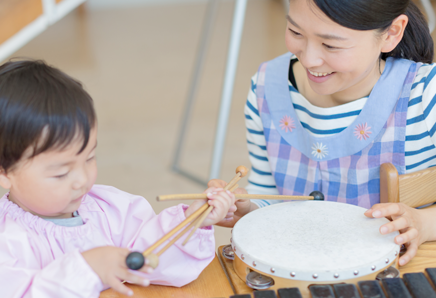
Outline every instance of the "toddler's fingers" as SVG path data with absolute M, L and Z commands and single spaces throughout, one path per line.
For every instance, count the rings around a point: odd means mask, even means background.
M 383 225 L 380 228 L 380 233 L 382 234 L 386 234 L 390 233 L 394 231 L 399 231 L 406 228 L 410 227 L 410 224 L 407 218 L 403 216 L 402 216 L 393 221 Z
M 143 266 L 142 268 L 137 271 L 140 271 L 144 273 L 150 274 L 153 273 L 154 269 L 152 267 L 148 266 Z M 148 261 L 147 257 L 146 260 Z
M 215 195 L 219 192 L 224 190 L 222 189 L 224 188 L 211 187 L 207 189 L 203 192 L 206 193 L 208 196 Z
M 402 266 L 403 266 L 409 262 L 416 254 L 418 247 L 416 241 L 412 241 L 407 248 L 407 252 L 399 259 L 399 265 Z
M 116 291 L 120 293 L 128 296 L 132 296 L 134 292 L 122 283 L 115 277 L 113 277 L 108 279 L 107 284 L 109 286 Z
M 129 283 L 136 284 L 142 286 L 148 286 L 150 285 L 150 281 L 149 280 L 142 277 L 126 270 L 122 270 L 118 275 L 117 277 L 123 280 L 125 280 L 129 282 Z
M 234 204 L 234 195 L 229 191 L 219 191 L 217 192 L 212 192 L 210 196 L 208 193 L 208 198 L 211 200 L 216 201 L 220 201 L 226 203 L 224 204 L 229 204 L 227 209 L 231 208 L 229 207 Z
M 411 228 L 406 232 L 399 235 L 395 237 L 395 243 L 399 244 L 399 245 L 403 244 L 416 240 L 419 234 L 418 230 L 414 228 Z
M 219 196 L 214 196 L 214 198 L 213 199 L 208 201 L 208 204 L 213 207 L 221 210 L 225 210 L 226 213 L 229 209 L 229 205 L 228 208 L 225 203 L 226 202 L 224 202 L 217 197 Z

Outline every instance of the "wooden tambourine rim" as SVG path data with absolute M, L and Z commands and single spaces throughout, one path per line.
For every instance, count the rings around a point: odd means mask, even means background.
M 392 252 L 386 255 L 386 257 L 367 266 L 351 270 L 322 272 L 298 272 L 290 270 L 286 270 L 279 268 L 273 268 L 264 264 L 260 264 L 256 263 L 256 266 L 251 265 L 256 261 L 244 255 L 242 261 L 241 252 L 232 245 L 234 252 L 235 250 L 234 263 L 235 264 L 243 263 L 245 267 L 249 268 L 253 271 L 255 271 L 265 275 L 293 280 L 316 282 L 333 282 L 351 279 L 362 276 L 369 276 L 375 272 L 377 273 L 388 267 L 393 266 L 397 267 L 397 260 L 399 255 L 399 251 Z
M 371 272 L 371 274 L 365 275 L 353 276 L 353 278 L 345 279 L 340 277 L 331 281 L 325 281 L 317 279 L 307 280 L 300 280 L 297 276 L 292 279 L 290 275 L 289 278 L 285 278 L 277 276 L 271 273 L 270 274 L 262 272 L 244 263 L 239 257 L 235 256 L 235 258 L 233 261 L 233 267 L 237 275 L 246 283 L 246 276 L 252 271 L 258 272 L 263 275 L 271 277 L 274 281 L 274 284 L 267 289 L 276 289 L 292 287 L 298 287 L 303 294 L 308 294 L 308 289 L 310 285 L 317 284 L 328 284 L 351 283 L 356 284 L 360 281 L 371 280 L 375 280 L 378 273 L 379 273 L 392 266 L 396 267 L 398 270 L 398 260 L 399 256 L 390 264 L 379 269 Z

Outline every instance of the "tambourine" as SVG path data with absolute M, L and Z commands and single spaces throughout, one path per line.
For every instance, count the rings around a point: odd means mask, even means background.
M 233 266 L 238 276 L 254 289 L 275 289 L 289 287 L 298 287 L 302 292 L 307 291 L 309 286 L 313 284 L 355 283 L 359 281 L 398 275 L 398 261 L 400 246 L 394 243 L 394 239 L 398 232 L 382 235 L 379 231 L 380 226 L 388 222 L 385 218 L 368 218 L 364 216 L 365 208 L 342 203 L 323 201 L 295 201 L 277 204 L 256 210 L 246 215 L 237 222 L 232 231 L 231 247 L 224 248 L 223 256 L 234 257 Z

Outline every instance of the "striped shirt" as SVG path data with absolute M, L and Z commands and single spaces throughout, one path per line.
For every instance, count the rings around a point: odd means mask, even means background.
M 406 131 L 405 154 L 406 174 L 436 165 L 436 138 L 435 134 L 436 128 L 436 82 L 434 78 L 436 71 L 436 64 L 423 64 L 418 71 L 412 88 L 408 106 Z M 247 132 L 247 143 L 252 169 L 249 176 L 247 189 L 248 193 L 265 194 L 279 194 L 272 175 L 267 153 L 262 121 L 259 115 L 257 104 L 256 91 L 257 73 L 252 78 L 251 86 L 245 108 L 245 113 Z M 366 103 L 368 97 L 364 97 L 342 105 L 326 108 L 315 107 L 297 91 L 297 90 L 289 80 L 289 91 L 291 95 L 294 109 L 302 125 L 308 132 L 317 137 L 324 137 L 337 134 L 353 123 Z M 261 207 L 277 202 L 252 200 Z M 295 55 L 290 59 L 296 59 Z

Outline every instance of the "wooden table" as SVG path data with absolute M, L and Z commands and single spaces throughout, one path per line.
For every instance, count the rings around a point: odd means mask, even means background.
M 416 256 L 407 264 L 399 268 L 401 276 L 402 277 L 404 273 L 424 272 L 425 275 L 425 268 L 436 268 L 436 241 L 423 243 L 419 248 Z M 222 257 L 220 253 L 222 250 L 223 246 L 218 248 L 219 256 L 228 277 L 236 294 L 245 294 L 252 293 L 253 289 L 249 287 L 245 284 L 245 281 L 241 280 L 234 270 L 233 267 L 233 262 Z M 305 296 L 303 293 L 303 297 Z
M 128 285 L 134 292 L 133 297 L 168 298 L 168 297 L 187 298 L 220 298 L 218 297 L 227 298 L 234 294 L 228 279 L 225 274 L 217 256 L 215 259 L 209 265 L 200 275 L 198 279 L 187 285 L 180 288 L 165 286 L 151 285 L 148 287 L 143 287 L 135 285 Z M 100 298 L 108 298 L 129 297 L 116 292 L 111 289 L 101 292 Z
M 152 285 L 148 287 L 144 287 L 133 285 L 128 285 L 134 292 L 134 297 L 143 297 L 164 298 L 168 297 L 187 298 L 227 298 L 235 293 L 237 294 L 252 293 L 253 289 L 249 288 L 235 273 L 232 262 L 222 257 L 220 253 L 223 246 L 218 249 L 219 255 L 211 263 L 200 275 L 198 279 L 183 287 L 179 288 L 164 286 Z M 424 243 L 420 246 L 416 256 L 410 262 L 404 266 L 400 267 L 401 276 L 406 273 L 419 272 L 424 272 L 424 268 L 432 268 L 436 267 L 436 241 Z M 101 293 L 100 298 L 111 298 L 128 297 L 109 289 Z M 219 262 L 221 261 L 223 266 Z

